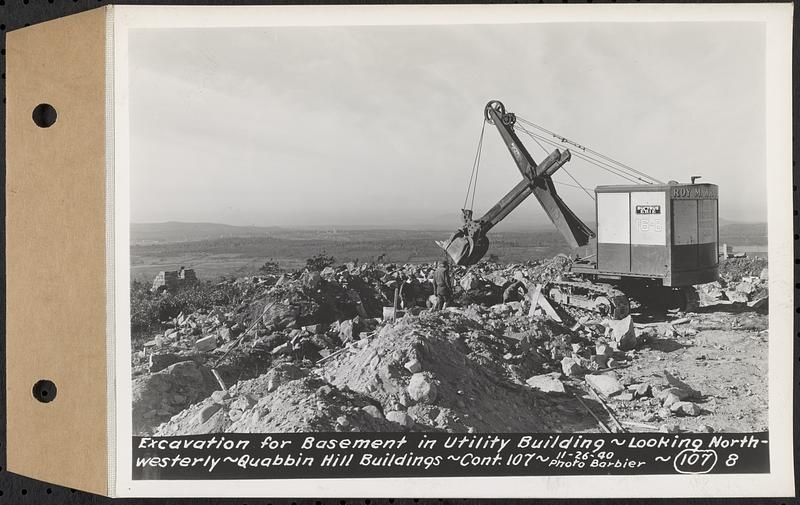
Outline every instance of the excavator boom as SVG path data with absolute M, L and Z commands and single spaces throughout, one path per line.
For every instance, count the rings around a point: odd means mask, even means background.
M 496 126 L 517 165 L 523 179 L 482 217 L 476 220 L 472 220 L 472 211 L 463 210 L 463 225 L 446 241 L 436 242 L 440 247 L 445 250 L 456 265 L 471 265 L 477 263 L 487 252 L 489 244 L 487 236 L 488 231 L 501 221 L 531 194 L 535 196 L 552 222 L 573 248 L 586 245 L 595 235 L 574 213 L 564 202 L 556 192 L 551 176 L 572 157 L 569 150 L 561 151 L 557 149 L 537 165 L 514 131 L 515 117 L 513 113 L 507 113 L 503 104 L 497 100 L 488 102 L 484 111 L 486 121 Z

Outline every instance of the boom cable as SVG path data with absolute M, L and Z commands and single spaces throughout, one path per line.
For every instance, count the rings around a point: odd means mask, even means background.
M 611 165 L 605 162 L 597 160 L 588 155 L 577 152 L 572 152 L 573 155 L 598 167 L 622 178 L 630 182 L 637 184 L 640 182 L 651 184 L 653 183 L 636 176 L 625 173 L 623 169 Z M 514 127 L 525 133 L 532 138 L 537 138 L 555 147 L 563 147 L 562 145 L 542 135 L 531 132 L 523 127 L 518 125 Z
M 637 170 L 630 166 L 590 148 L 585 146 L 523 118 L 517 116 L 517 120 L 523 123 L 546 133 L 564 143 L 572 145 L 579 149 L 585 153 L 590 153 L 623 169 L 645 178 L 644 182 L 651 184 L 655 183 L 662 184 L 664 183 L 644 172 Z
M 595 197 L 582 185 L 580 183 L 576 178 L 572 176 L 573 175 L 562 166 L 561 169 L 562 170 L 580 187 L 592 201 L 595 201 Z
M 562 165 L 561 169 L 577 184 L 577 186 L 570 184 L 562 183 L 558 181 L 552 181 L 559 184 L 582 189 L 591 200 L 595 201 L 595 197 L 568 171 Z M 532 140 L 541 148 L 545 156 L 549 155 L 548 151 L 536 137 L 531 136 Z

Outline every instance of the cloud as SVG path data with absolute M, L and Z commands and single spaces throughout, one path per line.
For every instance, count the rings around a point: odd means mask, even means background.
M 720 214 L 733 220 L 766 220 L 764 149 L 764 28 L 756 23 L 702 23 L 596 24 L 568 24 L 222 29 L 140 29 L 130 34 L 132 220 L 137 221 L 205 221 L 261 225 L 368 224 L 397 225 L 454 217 L 463 203 L 487 100 L 503 99 L 509 110 L 664 180 L 687 181 L 692 174 L 720 185 Z M 519 180 L 519 174 L 495 130 L 487 126 L 476 203 L 478 214 L 489 207 Z M 586 187 L 625 181 L 576 158 L 568 168 Z M 559 187 L 564 199 L 588 221 L 593 215 L 592 204 L 579 188 Z M 532 198 L 514 213 L 524 219 L 544 224 L 547 218 Z M 536 160 L 545 155 L 533 142 L 525 142 Z M 565 174 L 556 174 L 558 180 L 574 184 Z

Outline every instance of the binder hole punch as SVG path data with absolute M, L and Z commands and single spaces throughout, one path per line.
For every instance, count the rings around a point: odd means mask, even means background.
M 53 125 L 56 121 L 57 117 L 57 113 L 54 107 L 49 104 L 43 103 L 38 105 L 33 109 L 32 118 L 36 125 L 42 128 L 47 128 Z
M 57 394 L 57 389 L 55 384 L 49 380 L 39 380 L 34 384 L 32 392 L 34 397 L 39 401 L 43 403 L 48 403 L 54 400 Z

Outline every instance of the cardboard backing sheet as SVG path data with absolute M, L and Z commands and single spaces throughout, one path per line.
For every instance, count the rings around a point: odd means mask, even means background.
M 7 37 L 7 250 L 7 459 L 9 471 L 100 494 L 108 493 L 106 301 L 105 156 L 105 80 L 106 8 L 102 8 L 9 33 Z M 57 121 L 47 129 L 35 125 L 31 112 L 41 103 L 51 104 L 57 112 Z M 33 384 L 42 379 L 52 380 L 57 388 L 57 397 L 48 403 L 39 402 L 32 393 Z

